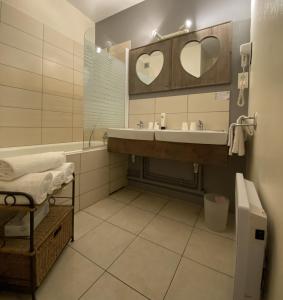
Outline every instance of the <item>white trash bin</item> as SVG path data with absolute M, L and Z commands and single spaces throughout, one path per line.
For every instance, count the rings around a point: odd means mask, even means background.
M 215 231 L 221 232 L 225 230 L 226 228 L 228 217 L 229 203 L 229 199 L 223 196 L 210 193 L 212 194 L 205 194 L 204 197 L 204 208 L 205 222 L 208 228 Z

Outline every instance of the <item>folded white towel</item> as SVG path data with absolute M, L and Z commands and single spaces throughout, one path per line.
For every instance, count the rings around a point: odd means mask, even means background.
M 248 135 L 253 135 L 254 131 L 253 129 L 246 120 L 245 121 L 246 116 L 240 116 L 237 120 L 237 122 L 230 125 L 229 130 L 228 142 L 227 144 L 229 147 L 229 155 L 237 154 L 240 156 L 244 156 L 245 154 L 245 142 L 247 138 Z M 244 124 L 248 126 L 235 126 L 238 124 Z
M 55 190 L 60 188 L 61 186 L 65 181 L 65 175 L 63 171 L 55 170 L 49 170 L 51 171 L 46 171 L 51 173 L 53 177 L 52 182 L 48 190 L 48 194 L 52 194 Z
M 73 179 L 73 175 L 75 168 L 74 163 L 70 162 L 69 162 L 62 164 L 58 169 L 57 167 L 56 171 L 60 171 L 64 173 L 64 183 L 68 183 L 69 182 Z
M 0 181 L 0 191 L 21 192 L 26 193 L 32 196 L 35 204 L 40 204 L 45 200 L 47 196 L 48 190 L 52 182 L 52 172 L 45 172 L 43 173 L 30 173 L 12 181 Z M 24 205 L 29 204 L 29 202 L 26 197 L 22 196 L 16 196 L 17 202 L 15 203 Z M 0 195 L 0 204 L 4 204 L 5 195 Z
M 0 160 L 0 180 L 12 180 L 22 176 L 29 173 L 33 173 L 42 172 L 57 168 L 61 166 L 66 160 L 66 156 L 64 152 L 48 152 L 46 153 L 20 156 L 4 158 Z

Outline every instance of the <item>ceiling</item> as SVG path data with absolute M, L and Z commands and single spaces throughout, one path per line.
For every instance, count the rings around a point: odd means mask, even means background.
M 72 5 L 79 9 L 82 13 L 86 15 L 95 22 L 101 21 L 102 20 L 119 12 L 137 4 L 145 0 L 68 0 Z

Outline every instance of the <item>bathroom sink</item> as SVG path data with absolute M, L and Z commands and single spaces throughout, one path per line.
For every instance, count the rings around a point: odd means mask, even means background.
M 227 143 L 227 132 L 223 131 L 212 131 L 208 130 L 194 131 L 169 130 L 168 130 L 158 130 L 160 131 L 155 131 L 155 139 L 159 141 L 173 142 L 182 143 L 190 143 L 203 144 L 226 145 Z
M 124 139 L 143 140 L 154 140 L 154 130 L 144 129 L 124 128 L 109 128 L 108 131 L 108 137 Z

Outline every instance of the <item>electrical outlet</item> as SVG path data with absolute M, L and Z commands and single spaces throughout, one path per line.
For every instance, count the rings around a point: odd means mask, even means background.
M 243 88 L 247 89 L 249 86 L 249 73 L 247 72 L 241 72 L 243 73 L 238 73 L 238 89 Z

